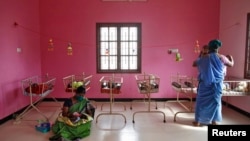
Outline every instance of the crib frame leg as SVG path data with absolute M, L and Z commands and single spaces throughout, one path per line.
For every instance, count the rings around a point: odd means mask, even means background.
M 177 112 L 174 114 L 174 118 L 173 120 L 174 122 L 178 121 L 176 119 L 178 114 L 185 113 L 194 113 L 193 102 L 194 104 L 193 99 L 194 94 L 192 93 L 187 94 L 185 93 L 177 92 L 177 99 L 175 100 L 166 101 L 164 104 L 164 107 L 166 107 L 166 103 L 173 102 L 178 103 L 181 107 L 185 109 L 187 111 L 181 111 Z M 187 96 L 188 100 L 180 100 L 180 94 L 182 94 L 186 96 Z M 168 107 L 172 113 L 174 113 L 172 109 L 172 107 L 171 109 L 168 105 Z M 183 102 L 187 102 L 188 104 L 188 105 L 187 107 L 184 103 L 183 105 Z
M 47 122 L 49 120 L 48 117 L 43 114 L 37 107 L 32 104 L 30 105 L 20 114 L 14 119 L 17 121 L 18 121 L 23 118 L 26 114 L 30 112 L 30 110 L 34 109 L 43 116 L 46 120 Z
M 125 112 L 126 110 L 126 106 L 120 102 L 115 102 L 115 100 L 114 96 L 112 96 L 110 102 L 111 106 L 112 106 L 116 103 L 121 103 L 123 105 L 124 109 Z M 101 111 L 103 111 L 104 102 L 101 106 Z M 113 95 L 113 94 L 112 93 L 112 95 Z
M 174 115 L 174 122 L 176 122 L 177 115 L 183 113 L 195 113 L 192 111 L 179 111 L 181 112 L 176 112 Z
M 148 110 L 146 111 L 137 111 L 133 113 L 133 118 L 132 122 L 135 123 L 135 119 L 134 121 L 135 117 L 135 115 L 138 113 L 162 113 L 164 117 L 163 120 L 164 123 L 166 123 L 166 116 L 164 112 L 160 111 L 151 111 L 151 96 L 150 95 L 152 94 L 149 93 L 147 94 L 148 98 Z
M 29 112 L 33 109 L 34 109 L 44 117 L 47 122 L 49 119 L 49 118 L 42 113 L 35 105 L 36 104 L 37 104 L 43 100 L 45 98 L 41 98 L 36 101 L 33 103 L 32 95 L 30 95 L 30 104 L 22 113 L 15 117 L 15 121 L 19 121 Z
M 111 90 L 110 97 L 110 111 L 108 113 L 104 113 L 98 114 L 98 116 L 96 118 L 96 124 L 98 122 L 98 118 L 103 115 L 121 115 L 124 119 L 126 124 L 126 118 L 123 114 L 119 113 L 113 113 L 112 106 L 113 108 L 114 99 L 114 97 Z
M 130 110 L 132 110 L 133 101 L 134 102 L 145 102 L 145 103 L 149 101 L 147 100 L 146 99 L 145 94 L 143 100 L 132 100 L 130 103 Z M 155 101 L 155 109 L 158 109 L 157 101 Z M 151 101 L 152 101 L 152 100 L 151 99 Z
M 123 114 L 119 113 L 103 113 L 99 114 L 96 118 L 96 124 L 98 122 L 98 118 L 101 116 L 106 115 L 119 115 L 123 117 L 125 121 L 126 124 L 126 118 Z

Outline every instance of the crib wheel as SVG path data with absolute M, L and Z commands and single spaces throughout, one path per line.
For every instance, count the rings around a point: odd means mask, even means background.
M 166 120 L 162 121 L 165 123 L 166 123 Z
M 132 122 L 135 123 L 134 119 Z

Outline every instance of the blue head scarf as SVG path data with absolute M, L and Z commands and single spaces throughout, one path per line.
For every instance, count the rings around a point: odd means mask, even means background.
M 222 42 L 220 40 L 216 39 L 212 40 L 208 43 L 208 45 L 210 50 L 214 50 L 220 48 L 222 46 Z

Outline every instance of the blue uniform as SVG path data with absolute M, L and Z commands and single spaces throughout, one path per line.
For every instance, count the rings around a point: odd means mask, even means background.
M 222 120 L 222 116 L 221 109 L 222 111 L 221 99 L 223 87 L 223 82 L 225 75 L 225 67 L 227 67 L 223 64 L 225 63 L 217 53 L 210 53 L 209 55 L 198 58 L 196 62 L 199 72 L 198 81 L 199 79 L 199 85 L 197 91 L 196 103 L 195 110 L 195 121 L 204 124 L 211 124 L 212 121 L 218 122 Z

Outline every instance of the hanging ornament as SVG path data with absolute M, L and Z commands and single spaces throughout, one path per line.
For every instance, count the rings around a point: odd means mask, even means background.
M 71 43 L 69 41 L 67 49 L 67 55 L 72 55 L 73 53 L 73 51 Z
M 194 51 L 194 52 L 198 54 L 199 52 L 200 54 L 200 47 L 199 42 L 200 41 L 196 40 Z
M 176 61 L 182 61 L 183 59 L 182 60 L 181 55 L 178 51 L 176 54 Z
M 48 44 L 48 51 L 53 51 L 54 49 L 53 42 L 52 38 L 50 38 Z

